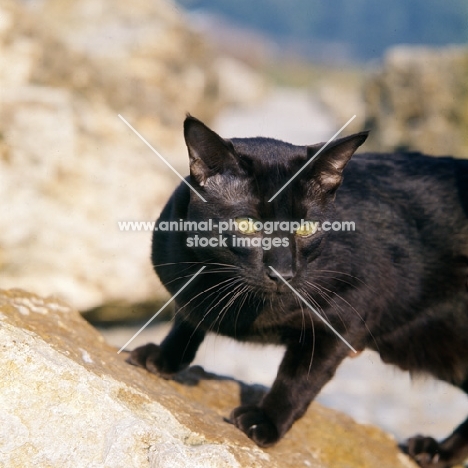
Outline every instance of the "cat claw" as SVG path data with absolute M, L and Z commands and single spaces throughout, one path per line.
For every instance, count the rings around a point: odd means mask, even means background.
M 241 406 L 234 409 L 231 414 L 230 419 L 235 426 L 242 431 L 260 447 L 268 447 L 275 444 L 280 438 L 277 428 L 260 407 L 254 406 Z
M 419 435 L 407 440 L 407 444 L 401 447 L 403 451 L 407 454 L 422 468 L 449 468 L 453 465 L 447 460 L 447 457 L 442 453 L 442 449 L 439 443 L 434 439 L 430 437 L 426 437 Z
M 427 453 L 422 453 L 414 456 L 415 461 L 422 466 L 432 465 L 430 464 L 438 463 L 440 456 L 437 454 L 433 456 L 431 454 Z
M 129 355 L 126 360 L 127 363 L 147 369 L 147 361 L 154 360 L 159 354 L 159 348 L 157 345 L 150 343 L 146 344 L 146 345 L 138 347 L 131 351 Z
M 139 347 L 130 352 L 130 354 L 126 360 L 130 364 L 143 368 L 154 374 L 166 379 L 172 379 L 173 375 L 176 371 L 170 368 L 170 366 L 164 360 L 161 354 L 161 351 L 159 346 L 152 343 L 147 344 Z

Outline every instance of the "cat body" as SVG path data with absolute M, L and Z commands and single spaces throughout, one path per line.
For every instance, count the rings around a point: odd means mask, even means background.
M 366 132 L 346 137 L 327 145 L 297 146 L 266 138 L 224 140 L 192 116 L 185 121 L 185 137 L 189 151 L 191 175 L 187 180 L 204 198 L 206 203 L 184 183 L 177 188 L 160 215 L 159 222 L 179 220 L 201 221 L 212 220 L 214 227 L 227 220 L 249 221 L 248 229 L 223 231 L 224 244 L 194 248 L 188 237 L 220 238 L 217 229 L 193 231 L 154 231 L 152 261 L 160 279 L 172 295 L 178 292 L 204 265 L 204 269 L 177 297 L 174 327 L 160 346 L 149 344 L 133 351 L 128 361 L 167 377 L 190 364 L 207 331 L 241 340 L 285 345 L 286 350 L 275 383 L 259 405 L 236 407 L 231 416 L 232 422 L 262 447 L 275 444 L 304 412 L 323 386 L 331 379 L 340 363 L 354 350 L 373 349 L 387 362 L 414 373 L 426 373 L 468 391 L 468 161 L 413 154 L 353 154 L 366 138 Z M 468 425 L 466 421 L 441 445 L 430 438 L 417 437 L 409 440 L 408 451 L 423 467 L 448 468 L 468 455 Z M 307 220 L 316 223 L 314 229 L 264 231 L 251 228 L 254 220 L 288 222 Z M 239 238 L 258 239 L 255 247 L 236 244 Z M 353 230 L 323 229 L 337 221 Z M 273 197 L 294 176 L 293 180 Z

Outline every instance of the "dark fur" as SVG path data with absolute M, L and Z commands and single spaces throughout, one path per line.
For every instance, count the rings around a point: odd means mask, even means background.
M 269 204 L 268 200 L 323 144 L 302 148 L 267 138 L 223 140 L 196 119 L 188 117 L 185 123 L 185 136 L 190 155 L 191 175 L 188 179 L 206 199 L 205 204 L 184 183 L 178 187 L 161 213 L 160 220 L 222 220 L 245 216 L 266 220 L 343 220 L 356 222 L 356 232 L 321 231 L 306 239 L 282 232 L 271 236 L 289 237 L 289 247 L 263 248 L 187 248 L 185 239 L 195 233 L 177 232 L 154 232 L 152 260 L 159 277 L 171 294 L 176 293 L 203 264 L 207 268 L 178 296 L 174 327 L 160 346 L 147 345 L 132 351 L 129 361 L 164 376 L 169 376 L 191 363 L 206 332 L 210 331 L 242 340 L 285 345 L 286 351 L 273 387 L 258 406 L 240 406 L 231 415 L 232 422 L 260 446 L 269 446 L 277 442 L 304 412 L 350 351 L 275 275 L 268 266 L 273 266 L 298 291 L 309 300 L 355 349 L 375 349 L 384 361 L 414 373 L 426 373 L 468 391 L 468 161 L 449 158 L 434 158 L 419 154 L 357 154 L 349 161 L 355 150 L 364 142 L 367 135 L 363 133 L 340 139 L 331 144 L 285 189 Z M 468 455 L 468 420 L 440 445 L 434 439 L 418 437 L 410 440 L 406 449 L 423 467 L 448 468 Z

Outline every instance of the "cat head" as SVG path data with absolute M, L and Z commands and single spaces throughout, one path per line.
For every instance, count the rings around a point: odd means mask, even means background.
M 190 218 L 198 220 L 209 218 L 217 220 L 285 221 L 289 222 L 303 220 L 319 223 L 332 217 L 335 194 L 343 181 L 343 170 L 356 150 L 367 139 L 367 131 L 336 140 L 327 145 L 321 143 L 309 146 L 297 146 L 270 138 L 244 138 L 224 139 L 194 117 L 188 115 L 184 124 L 184 134 L 189 153 L 191 185 L 205 198 L 206 203 L 192 193 L 188 210 Z M 309 232 L 303 229 L 279 234 L 283 238 L 287 237 L 289 241 L 270 248 L 259 247 L 241 248 L 231 245 L 226 249 L 212 249 L 210 255 L 229 263 L 244 262 L 244 267 L 258 275 L 261 269 L 271 279 L 270 265 L 290 279 L 300 269 L 299 262 L 309 262 L 320 253 L 320 246 L 325 236 L 324 232 Z M 257 232 L 251 222 L 251 228 L 231 235 L 271 238 L 279 233 Z

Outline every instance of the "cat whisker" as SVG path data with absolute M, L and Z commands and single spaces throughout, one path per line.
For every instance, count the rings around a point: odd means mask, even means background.
M 200 276 L 208 274 L 219 273 L 237 272 L 238 271 L 238 267 L 228 265 L 223 269 L 218 269 L 214 270 L 208 269 L 203 270 L 200 274 Z M 188 278 L 192 276 L 192 274 L 187 274 L 189 275 L 179 276 L 170 280 L 166 281 L 165 282 L 166 285 L 170 284 L 178 280 Z M 206 266 L 211 265 L 210 263 L 198 262 L 192 262 L 195 264 L 201 264 Z M 187 267 L 184 271 L 190 268 L 191 267 Z M 192 263 L 190 262 L 182 262 L 185 263 Z
M 311 327 L 312 336 L 311 349 L 311 354 L 308 369 L 308 377 L 310 376 L 313 360 L 315 349 L 315 328 L 312 313 L 307 306 L 306 310 L 310 321 Z M 304 338 L 305 338 L 305 334 L 306 328 L 305 320 L 304 305 L 302 301 L 298 301 L 301 309 L 302 317 L 302 325 L 304 334 Z
M 322 286 L 315 283 L 305 280 L 306 284 L 308 285 L 316 291 L 327 303 L 331 308 L 335 310 L 342 323 L 346 330 L 346 323 L 342 316 L 339 312 L 343 312 L 343 310 L 324 290 L 324 288 L 320 287 Z M 325 316 L 325 314 L 324 309 L 322 307 L 322 310 Z
M 212 287 L 202 291 L 188 301 L 182 306 L 178 304 L 178 306 L 174 315 L 173 320 L 180 314 L 181 314 L 182 310 L 186 307 L 193 301 L 202 295 L 207 293 L 209 291 L 219 287 L 220 284 L 226 283 L 230 284 L 231 278 L 228 278 L 219 284 L 211 286 Z M 215 294 L 220 294 L 219 290 L 215 290 L 206 296 L 199 305 L 200 306 L 208 299 Z M 186 317 L 183 318 L 183 320 L 188 321 L 192 312 L 190 310 Z M 194 333 L 193 333 L 188 341 L 187 346 L 189 344 Z
M 215 294 L 219 297 L 223 292 L 225 290 L 232 286 L 232 285 L 242 281 L 241 277 L 230 277 L 220 282 L 201 292 L 192 298 L 184 307 L 195 299 L 211 290 L 216 288 L 218 289 L 212 292 L 200 302 L 197 306 L 199 307 L 207 300 Z M 208 307 L 209 307 L 209 312 L 212 308 L 212 305 L 215 298 Z
M 310 293 L 310 292 L 303 288 L 298 288 L 298 291 L 302 293 L 307 300 L 313 305 L 322 316 L 323 318 L 327 319 L 328 322 L 330 322 L 324 310 L 317 301 Z
M 201 272 L 200 275 L 201 276 L 209 274 L 220 273 L 224 273 L 233 271 L 237 271 L 233 268 L 232 269 L 214 270 L 208 270 L 206 269 Z M 166 280 L 165 283 L 166 285 L 171 284 L 182 279 L 185 279 L 190 278 L 194 275 L 191 273 L 190 274 L 184 275 L 180 275 L 170 280 Z M 206 263 L 202 262 L 197 262 L 197 264 L 206 266 Z M 182 271 L 186 271 L 191 267 L 188 267 Z M 184 263 L 188 263 L 190 262 L 186 262 Z
M 218 303 L 209 308 L 202 319 L 198 324 L 196 328 L 197 330 L 201 323 L 204 319 L 211 311 L 217 305 L 231 293 L 232 292 L 228 290 L 221 299 L 219 299 Z M 210 327 L 209 327 L 207 331 L 209 332 L 213 330 L 216 323 L 222 311 L 226 306 L 224 306 L 222 310 L 218 313 L 218 317 L 215 320 L 211 321 Z M 226 289 L 231 287 L 232 285 L 233 284 L 229 283 L 222 288 L 222 290 L 226 290 Z M 238 284 L 234 286 L 233 291 L 235 291 L 239 288 L 242 286 Z M 218 294 L 217 296 L 218 298 L 222 291 L 218 291 L 217 290 Z M 189 340 L 189 343 L 193 335 L 193 332 Z M 215 336 L 219 335 L 216 332 Z M 238 294 L 235 292 L 234 295 Z M 218 333 L 219 331 L 219 326 L 218 328 Z M 213 293 L 209 295 L 213 295 Z
M 203 261 L 185 261 L 173 262 L 169 262 L 158 264 L 153 264 L 154 267 L 166 266 L 181 265 L 213 265 L 231 267 L 236 269 L 240 268 L 234 265 L 217 262 L 210 262 L 206 260 Z
M 238 319 L 244 305 L 248 298 L 251 293 L 251 292 L 250 288 L 246 285 L 243 289 L 243 298 L 241 302 L 239 303 L 237 312 L 234 324 L 234 336 L 237 337 L 237 327 Z
M 331 295 L 335 296 L 336 298 L 341 300 L 347 306 L 357 315 L 364 325 L 364 326 L 378 349 L 378 345 L 376 340 L 374 336 L 369 328 L 366 323 L 366 321 L 362 314 L 351 304 L 343 297 L 335 291 L 329 289 L 324 286 L 317 283 L 311 283 L 307 282 L 310 286 L 317 288 L 321 288 L 322 292 L 325 290 Z M 340 306 L 331 298 L 330 298 L 339 309 L 342 310 Z M 338 278 L 332 278 L 335 279 L 340 279 Z M 355 285 L 350 285 L 353 286 Z M 326 296 L 321 296 L 324 297 Z
M 217 294 L 211 303 L 207 311 L 194 329 L 188 341 L 184 353 L 187 348 L 192 338 L 204 320 L 209 314 L 216 305 L 211 306 L 216 299 L 225 290 L 231 287 L 233 280 L 242 281 L 238 278 L 228 278 L 228 279 L 220 283 L 213 286 L 207 290 L 205 290 L 198 294 L 185 304 L 177 310 L 176 315 L 185 307 L 191 302 L 195 299 L 208 291 L 218 287 L 218 290 L 212 292 L 206 296 L 198 306 L 200 306 L 208 299 L 215 294 Z M 227 297 L 230 291 L 228 290 L 226 294 L 222 297 Z M 219 285 L 224 283 L 228 284 L 224 284 L 219 290 Z M 190 313 L 185 319 L 186 321 L 189 317 Z
M 226 315 L 231 306 L 235 304 L 238 298 L 241 297 L 246 288 L 246 286 L 241 284 L 239 284 L 233 289 L 232 294 L 233 294 L 231 298 L 226 305 L 222 308 L 218 314 L 218 316 L 215 320 L 218 324 L 217 333 L 219 333 L 221 325 L 221 323 L 223 319 Z M 213 330 L 214 328 L 214 323 L 213 325 Z
M 227 291 L 215 304 L 208 308 L 208 309 L 198 323 L 194 330 L 194 334 L 195 333 L 209 314 L 220 302 L 228 296 L 231 292 L 228 288 L 232 287 L 232 283 L 227 285 L 226 285 L 217 293 L 221 294 L 222 291 L 228 289 Z M 240 283 L 241 279 L 235 278 L 230 280 L 236 280 Z M 209 331 L 211 330 L 214 325 L 213 322 L 210 326 Z M 216 298 L 212 301 L 216 300 Z
M 206 298 L 204 298 L 200 304 L 198 304 L 199 307 L 216 292 L 218 293 L 223 290 L 226 286 L 229 286 L 233 279 L 237 279 L 235 278 L 230 277 L 208 288 L 203 290 L 194 296 L 190 298 L 190 300 L 186 302 L 183 306 L 179 306 L 179 308 L 178 312 L 185 308 L 191 303 L 199 297 L 204 294 L 218 287 L 218 291 L 214 291 L 214 292 L 209 294 Z M 222 286 L 221 288 L 219 287 Z
M 369 286 L 365 281 L 358 277 L 349 273 L 341 271 L 330 270 L 322 269 L 318 269 L 314 271 L 314 276 L 319 277 L 316 273 L 331 273 L 337 276 L 330 276 L 332 277 L 321 276 L 325 278 L 330 278 L 342 282 L 351 286 L 356 287 L 353 283 L 348 282 L 338 276 L 345 276 L 351 279 L 355 280 L 368 289 L 373 293 L 378 293 L 374 289 Z

